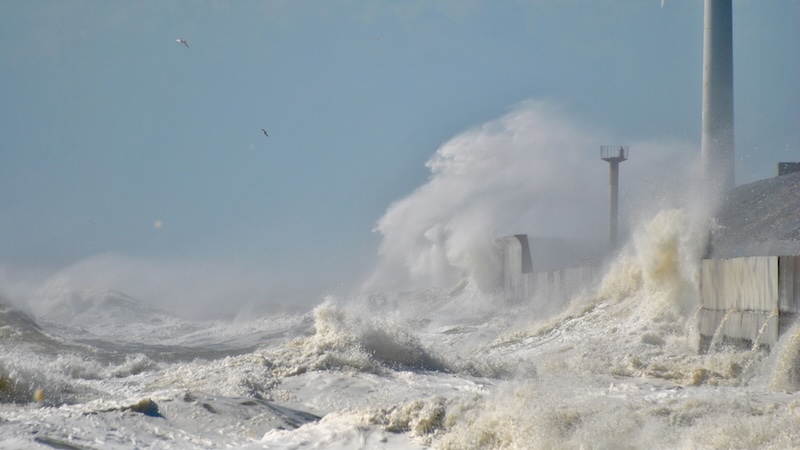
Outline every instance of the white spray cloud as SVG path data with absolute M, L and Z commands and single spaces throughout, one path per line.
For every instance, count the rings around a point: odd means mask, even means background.
M 374 229 L 384 237 L 379 250 L 381 264 L 366 285 L 367 289 L 394 288 L 406 289 L 430 286 L 448 286 L 467 276 L 480 285 L 488 286 L 497 278 L 501 266 L 499 249 L 495 242 L 496 237 L 522 232 L 549 237 L 588 237 L 606 231 L 596 223 L 603 223 L 606 205 L 603 200 L 607 194 L 606 174 L 599 159 L 599 138 L 581 129 L 556 107 L 545 102 L 525 102 L 500 118 L 464 132 L 442 145 L 426 165 L 431 171 L 430 179 L 409 196 L 392 204 Z
M 366 290 L 387 289 L 413 289 L 432 286 L 450 286 L 468 277 L 482 288 L 493 286 L 501 272 L 500 249 L 494 240 L 499 237 L 522 232 L 535 237 L 555 237 L 597 242 L 606 238 L 608 231 L 608 168 L 599 155 L 600 146 L 618 141 L 569 117 L 557 106 L 543 101 L 528 101 L 519 105 L 502 117 L 461 133 L 442 145 L 425 165 L 432 171 L 429 180 L 406 197 L 393 203 L 374 228 L 383 238 L 379 250 L 380 264 L 364 286 Z M 621 170 L 621 225 L 628 219 L 666 207 L 673 207 L 676 199 L 680 204 L 688 197 L 694 175 L 690 169 L 697 149 L 684 141 L 653 141 L 629 142 L 633 151 L 631 159 Z

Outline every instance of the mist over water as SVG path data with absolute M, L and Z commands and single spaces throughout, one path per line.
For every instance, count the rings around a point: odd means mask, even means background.
M 111 291 L 116 291 L 157 308 L 193 320 L 236 316 L 240 314 L 259 314 L 306 310 L 322 298 L 319 292 L 310 292 L 316 285 L 315 280 L 309 280 L 303 285 L 305 274 L 289 277 L 271 271 L 270 267 L 239 261 L 206 259 L 186 260 L 154 260 L 113 253 L 104 253 L 85 258 L 64 267 L 48 268 L 0 266 L 0 281 L 3 286 L 0 294 L 36 315 L 47 317 L 57 315 L 58 308 L 81 308 L 80 304 Z

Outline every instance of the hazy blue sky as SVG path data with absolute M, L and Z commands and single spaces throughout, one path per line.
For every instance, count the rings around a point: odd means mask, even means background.
M 197 285 L 223 278 L 253 287 L 237 295 L 248 297 L 291 296 L 292 288 L 359 276 L 376 256 L 382 235 L 372 231 L 391 205 L 432 180 L 428 160 L 448 141 L 535 102 L 547 102 L 577 128 L 609 141 L 587 141 L 584 149 L 602 178 L 607 170 L 598 157 L 600 144 L 671 140 L 699 148 L 703 2 L 696 0 L 627 0 L 456 0 L 76 1 L 1 1 L 0 9 L 0 262 L 6 267 L 87 267 L 86 272 L 119 269 L 119 280 L 142 265 Z M 800 2 L 793 0 L 734 0 L 737 184 L 773 176 L 777 161 L 800 160 Z M 175 42 L 187 38 L 189 48 Z

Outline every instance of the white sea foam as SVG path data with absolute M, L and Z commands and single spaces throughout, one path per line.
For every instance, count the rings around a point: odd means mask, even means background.
M 169 348 L 142 347 L 149 355 L 131 350 L 130 343 L 106 344 L 102 352 L 92 351 L 92 342 L 76 345 L 62 339 L 44 339 L 34 346 L 9 334 L 14 350 L 3 355 L 0 370 L 8 384 L 0 391 L 17 405 L 0 405 L 0 440 L 6 445 L 30 446 L 35 442 L 52 446 L 156 447 L 166 442 L 177 448 L 321 448 L 535 448 L 625 447 L 630 448 L 790 448 L 799 438 L 800 402 L 784 389 L 795 389 L 793 349 L 779 354 L 772 388 L 744 369 L 772 364 L 763 352 L 725 350 L 700 356 L 691 348 L 690 333 L 696 299 L 695 256 L 702 244 L 686 210 L 666 210 L 649 219 L 609 268 L 600 285 L 573 299 L 561 312 L 550 318 L 533 316 L 537 305 L 506 304 L 502 297 L 485 294 L 468 280 L 451 288 L 367 296 L 348 300 L 328 298 L 310 314 L 234 323 L 213 322 L 206 330 L 171 336 Z M 265 341 L 239 353 L 214 353 L 207 346 L 217 341 L 256 344 L 261 336 Z M 162 417 L 148 417 L 132 408 L 147 398 L 153 401 Z M 29 403 L 36 388 L 44 388 L 45 402 Z M 99 302 L 94 307 L 117 308 L 115 303 Z

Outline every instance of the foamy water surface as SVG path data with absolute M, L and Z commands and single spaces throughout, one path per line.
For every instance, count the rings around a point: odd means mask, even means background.
M 3 448 L 180 448 L 387 449 L 674 448 L 795 448 L 800 440 L 800 400 L 797 396 L 800 329 L 788 332 L 772 352 L 715 347 L 708 354 L 698 355 L 696 330 L 698 241 L 686 211 L 668 210 L 656 215 L 606 268 L 604 277 L 550 315 L 531 302 L 512 302 L 499 293 L 485 293 L 467 279 L 451 288 L 347 298 L 328 297 L 308 314 L 286 314 L 236 321 L 186 322 L 121 294 L 107 291 L 44 292 L 48 307 L 24 313 L 9 304 L 3 305 L 0 327 L 0 440 Z

